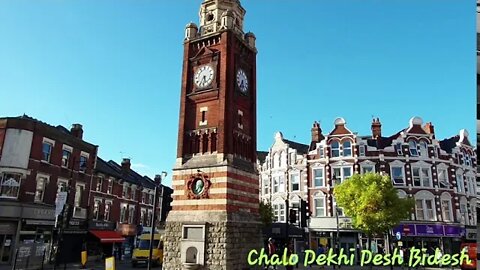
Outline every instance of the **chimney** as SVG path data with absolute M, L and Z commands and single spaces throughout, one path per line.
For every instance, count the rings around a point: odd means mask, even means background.
M 77 138 L 82 139 L 83 137 L 83 128 L 81 124 L 73 124 L 70 131 L 73 136 Z
M 131 162 L 130 163 L 130 158 L 123 158 L 121 165 L 122 169 L 122 171 L 127 172 L 131 171 L 130 170 Z
M 432 123 L 430 122 L 429 122 L 425 124 L 424 129 L 427 134 L 429 134 L 433 135 L 433 138 L 435 138 L 434 135 L 435 131 L 434 133 L 434 127 Z
M 323 134 L 322 136 L 322 131 L 320 127 L 320 124 L 316 121 L 315 121 L 311 130 L 311 141 L 317 143 L 323 140 L 324 138 Z
M 381 136 L 381 124 L 379 120 L 379 118 L 374 118 L 372 121 L 371 127 L 372 133 L 372 138 L 375 139 L 380 138 Z

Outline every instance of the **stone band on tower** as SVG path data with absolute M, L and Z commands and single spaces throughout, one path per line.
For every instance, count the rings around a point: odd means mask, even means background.
M 177 157 L 173 178 L 173 197 L 172 210 L 167 219 L 164 252 L 164 269 L 171 270 L 176 269 L 248 269 L 247 259 L 248 251 L 262 247 L 260 224 L 258 215 L 259 197 L 258 174 L 256 168 L 256 57 L 255 36 L 251 33 L 243 34 L 243 23 L 245 12 L 238 0 L 204 0 L 200 7 L 200 28 L 193 23 L 187 25 L 185 34 Z

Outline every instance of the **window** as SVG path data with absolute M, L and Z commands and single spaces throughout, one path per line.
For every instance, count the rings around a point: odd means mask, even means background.
M 57 179 L 57 193 L 62 192 L 66 192 L 67 190 L 68 184 L 68 180 L 63 180 L 59 179 L 58 181 Z
M 122 196 L 123 198 L 127 198 L 128 200 L 128 188 L 127 184 L 124 184 L 123 187 Z
M 419 147 L 420 151 L 419 152 L 420 156 L 424 157 L 428 157 L 428 150 L 427 143 L 424 141 L 420 141 L 419 143 Z
M 34 202 L 43 202 L 45 190 L 46 184 L 48 180 L 46 177 L 40 177 L 42 176 L 38 177 L 37 178 L 36 189 L 34 198 Z
M 87 157 L 82 155 L 81 157 L 80 155 L 79 170 L 79 171 L 84 172 L 86 171 L 88 158 Z
M 476 181 L 474 177 L 472 176 L 468 176 L 466 175 L 465 177 L 467 182 L 468 192 L 468 193 L 472 195 L 472 196 L 475 195 L 475 183 Z
M 21 176 L 20 174 L 8 173 L 3 173 L 1 176 L 0 183 L 1 181 L 0 190 L 0 197 L 3 198 L 18 198 L 18 195 L 20 190 Z
M 152 220 L 153 212 L 152 210 L 148 210 L 147 215 L 147 222 L 148 226 L 151 226 L 152 224 Z
M 443 221 L 453 221 L 451 207 L 451 200 L 443 200 L 442 198 L 441 206 L 443 207 L 441 207 L 443 211 L 442 213 Z
M 279 190 L 279 181 L 278 177 L 273 177 L 273 193 L 277 193 Z
M 461 193 L 465 193 L 465 189 L 464 184 L 463 175 L 461 173 L 457 173 L 456 177 L 457 187 L 457 192 Z
M 465 154 L 465 164 L 468 166 L 472 165 L 471 164 L 471 158 L 469 154 Z
M 202 125 L 207 125 L 206 112 L 207 114 L 208 108 L 209 107 L 202 107 L 200 108 L 201 116 L 201 120 L 199 124 L 199 125 L 204 126 Z
M 359 148 L 359 156 L 364 157 L 365 155 L 365 145 L 360 145 Z
M 375 168 L 374 165 L 362 165 L 361 168 L 361 173 L 364 174 L 369 173 L 373 173 L 375 172 Z
M 468 209 L 466 204 L 461 202 L 460 205 L 461 220 L 459 221 L 463 224 L 467 224 L 466 223 L 468 219 L 468 212 L 467 208 Z
M 128 222 L 129 224 L 133 224 L 134 223 L 135 211 L 135 206 L 130 206 L 129 209 L 128 218 Z
M 68 167 L 71 154 L 71 151 L 67 149 L 63 149 L 62 158 L 62 166 L 64 167 Z
M 45 161 L 50 162 L 51 154 L 53 146 L 53 144 L 49 142 L 43 142 L 42 149 L 43 155 L 42 159 Z
M 264 194 L 268 194 L 269 192 L 269 185 L 268 178 L 266 177 L 261 178 L 263 179 L 263 190 Z
M 404 176 L 403 167 L 397 166 L 395 166 L 391 168 L 391 170 L 392 180 L 394 185 L 405 185 Z
M 314 199 L 315 209 L 315 217 L 325 217 L 325 198 L 316 198 Z
M 403 155 L 402 144 L 403 143 L 396 143 L 395 146 L 395 151 L 398 153 L 396 154 L 401 156 Z
M 136 190 L 133 186 L 131 189 L 131 198 L 132 200 L 136 200 Z
M 409 147 L 410 155 L 413 156 L 418 156 L 418 152 L 417 145 L 415 141 L 410 141 L 409 143 Z
M 81 207 L 81 206 L 83 195 L 84 186 L 80 185 L 77 184 L 76 187 L 75 195 L 75 199 L 74 206 L 77 207 Z
M 316 168 L 318 169 L 313 169 L 314 181 L 314 186 L 317 187 L 321 187 L 325 186 L 324 181 L 324 172 L 323 168 Z
M 331 149 L 332 155 L 330 156 L 335 157 L 339 157 L 340 155 L 340 146 L 338 141 L 333 141 L 331 144 Z
M 104 215 L 104 219 L 105 221 L 109 221 L 110 217 L 110 214 L 112 202 L 106 202 L 105 205 Z
M 352 145 L 350 141 L 345 141 L 343 144 L 343 156 L 348 157 L 348 156 L 352 156 Z
M 444 188 L 446 189 L 450 187 L 450 185 L 448 179 L 448 173 L 447 169 L 438 169 L 438 178 L 439 188 Z
M 149 197 L 150 197 L 149 204 L 152 205 L 154 204 L 154 194 L 150 194 Z
M 319 146 L 319 154 L 320 158 L 324 158 L 325 154 L 324 156 L 324 150 L 323 146 Z
M 96 191 L 102 192 L 103 182 L 104 178 L 102 177 L 98 177 L 96 189 Z
M 431 187 L 430 170 L 429 168 L 423 168 L 413 167 L 412 169 L 413 181 L 413 185 L 416 187 Z
M 300 189 L 300 187 L 299 174 L 293 174 L 289 175 L 291 176 L 291 190 L 294 191 L 299 191 Z
M 285 205 L 280 203 L 281 204 L 275 204 L 273 205 L 275 220 L 276 218 L 277 222 L 285 222 Z
M 243 129 L 244 125 L 243 127 L 243 111 L 239 110 L 238 111 L 238 128 Z
M 279 176 L 279 192 L 285 192 L 285 180 L 284 176 Z
M 121 207 L 120 214 L 120 222 L 122 223 L 126 223 L 127 221 L 126 213 L 127 211 L 127 207 L 126 205 L 122 205 Z
M 416 199 L 415 203 L 417 220 L 427 220 L 434 221 L 435 219 L 435 215 L 433 207 L 434 206 L 433 199 Z
M 113 188 L 113 181 L 114 180 L 110 179 L 108 181 L 107 193 L 110 194 L 112 194 Z
M 141 209 L 140 216 L 140 225 L 146 225 L 145 221 L 146 215 L 146 209 Z
M 290 164 L 296 164 L 296 154 L 297 153 L 294 152 L 290 153 Z
M 146 202 L 146 193 L 144 192 L 142 192 L 142 197 L 141 202 L 144 203 Z
M 333 182 L 334 186 L 335 184 L 339 184 L 352 175 L 352 168 L 350 167 L 338 167 L 332 169 L 333 171 L 332 179 L 334 180 Z
M 100 204 L 101 202 L 97 200 L 95 200 L 93 210 L 93 218 L 94 220 L 98 220 L 99 216 L 99 210 Z

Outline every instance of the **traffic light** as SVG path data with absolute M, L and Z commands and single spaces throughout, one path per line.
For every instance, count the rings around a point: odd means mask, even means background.
M 307 220 L 309 217 L 309 210 L 308 205 L 306 201 L 302 199 L 300 202 L 300 226 L 303 227 L 307 227 Z
M 291 224 L 295 224 L 297 221 L 297 209 L 289 209 L 289 221 Z

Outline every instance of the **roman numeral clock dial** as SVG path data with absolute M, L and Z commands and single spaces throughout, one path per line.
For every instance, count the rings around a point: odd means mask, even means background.
M 246 94 L 248 90 L 248 79 L 246 73 L 241 69 L 240 68 L 237 72 L 236 78 L 237 82 L 237 85 L 239 89 L 242 93 Z
M 213 69 L 210 65 L 206 65 L 201 67 L 196 71 L 194 78 L 195 85 L 200 88 L 205 88 L 211 85 L 212 82 L 214 77 L 214 73 Z

